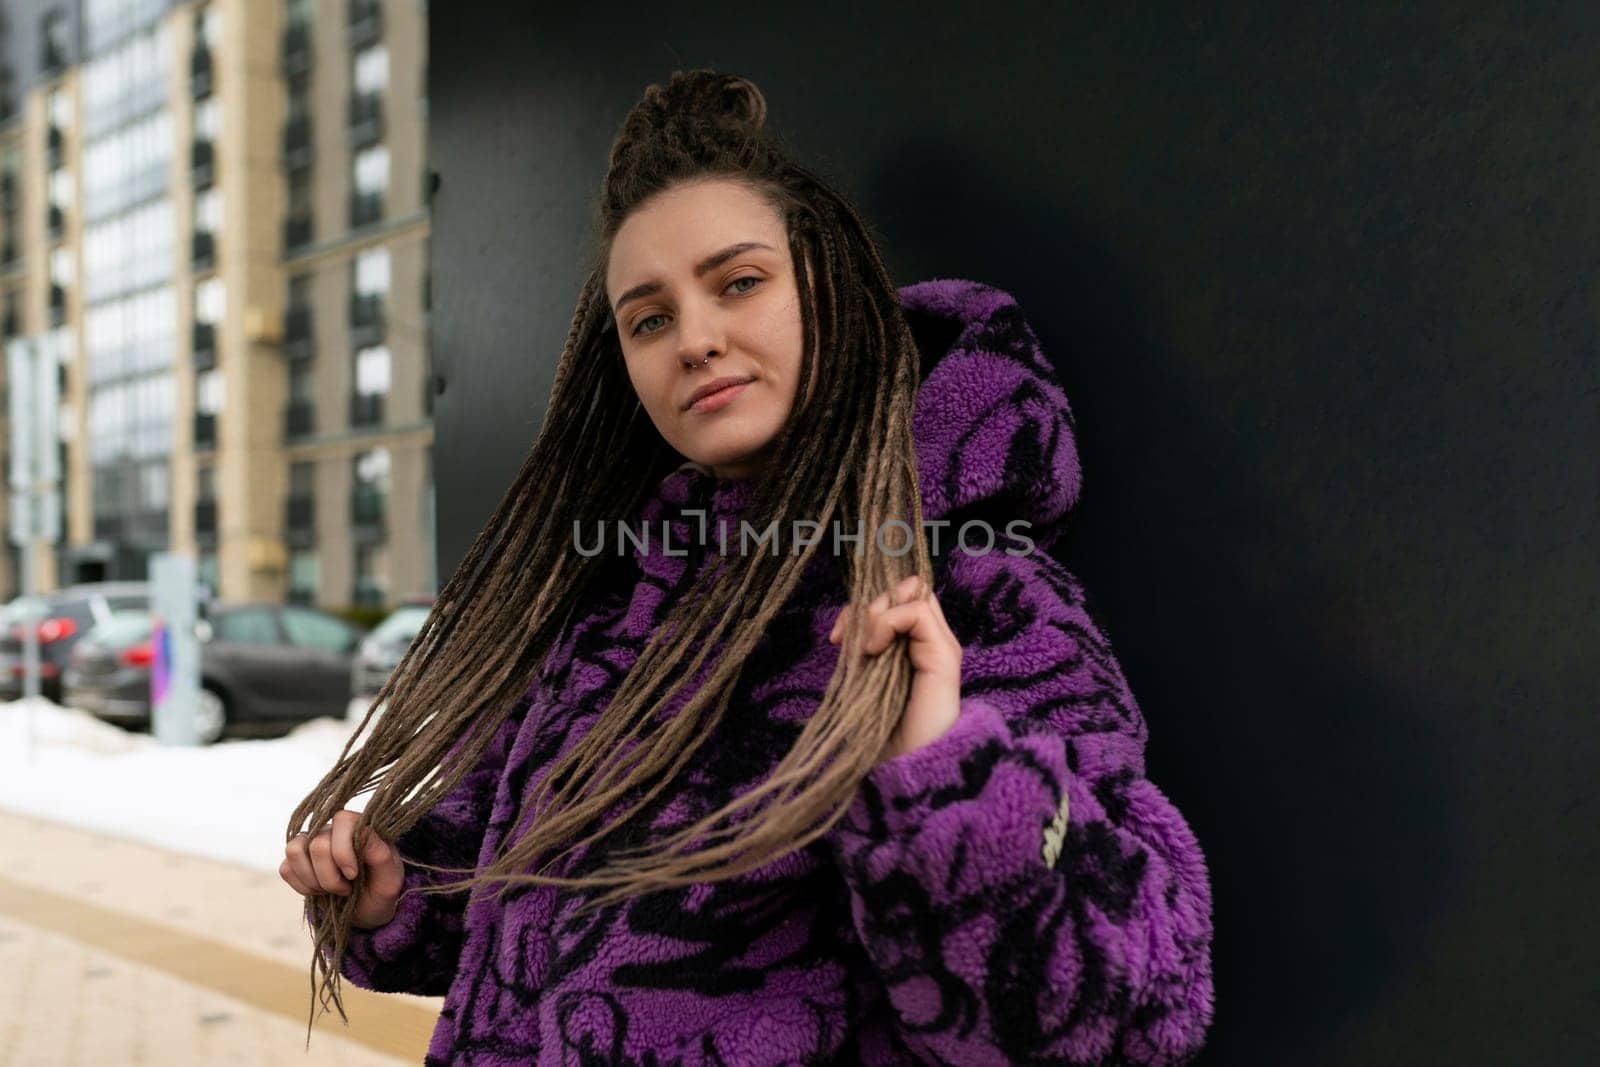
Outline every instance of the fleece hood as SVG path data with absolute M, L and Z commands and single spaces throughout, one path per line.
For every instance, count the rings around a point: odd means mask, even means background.
M 967 279 L 934 279 L 900 289 L 902 307 L 922 357 L 922 383 L 914 406 L 913 429 L 925 519 L 961 520 L 982 517 L 1000 531 L 1012 518 L 1030 522 L 1028 537 L 1043 546 L 1057 540 L 1080 494 L 1081 470 L 1073 433 L 1074 420 L 1065 392 L 1013 296 L 1000 289 Z

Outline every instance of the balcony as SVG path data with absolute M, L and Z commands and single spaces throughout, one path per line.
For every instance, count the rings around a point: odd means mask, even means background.
M 195 321 L 193 329 L 193 356 L 194 368 L 197 373 L 215 369 L 217 362 L 216 328 L 214 323 Z
M 380 427 L 383 423 L 385 394 L 362 394 L 358 393 L 351 396 L 350 415 L 350 428 Z
M 352 150 L 362 149 L 381 140 L 384 133 L 383 95 L 376 92 L 358 92 L 351 95 L 348 111 L 347 143 Z
M 64 138 L 61 128 L 51 124 L 48 131 L 47 148 L 47 169 L 53 171 L 61 167 L 64 148 Z
M 305 168 L 311 164 L 313 154 L 312 145 L 311 119 L 309 113 L 302 112 L 289 118 L 284 125 L 282 149 L 284 168 L 291 171 Z
M 377 0 L 348 0 L 347 46 L 353 51 L 374 43 L 381 38 L 383 28 L 381 3 Z
M 312 313 L 310 307 L 290 307 L 285 315 L 282 346 L 285 357 L 292 361 L 308 359 L 313 355 L 313 336 Z
M 191 56 L 191 95 L 193 100 L 201 100 L 211 95 L 213 88 L 213 68 L 210 50 L 202 44 L 194 49 Z
M 284 220 L 284 251 L 286 256 L 312 242 L 312 219 L 308 216 L 292 216 Z
M 379 221 L 383 218 L 384 198 L 382 192 L 357 192 L 352 195 L 350 203 L 350 229 L 357 229 Z
M 191 156 L 192 182 L 193 187 L 197 192 L 211 187 L 214 182 L 214 145 L 209 139 L 196 138 L 192 143 Z
M 197 273 L 209 270 L 215 267 L 216 249 L 215 234 L 209 231 L 197 230 L 192 234 L 192 251 L 191 260 L 192 270 Z
M 314 405 L 310 400 L 290 401 L 285 410 L 285 420 L 284 435 L 286 439 L 294 439 L 306 437 L 314 432 Z
M 195 534 L 202 537 L 208 535 L 214 537 L 217 531 L 217 503 L 215 499 L 201 499 L 196 501 L 195 508 Z
M 292 21 L 284 28 L 281 44 L 280 69 L 286 78 L 309 71 L 311 53 L 311 35 L 309 23 Z

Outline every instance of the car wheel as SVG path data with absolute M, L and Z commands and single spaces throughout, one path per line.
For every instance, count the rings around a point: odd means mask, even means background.
M 227 725 L 227 708 L 223 697 L 216 691 L 208 687 L 202 687 L 198 690 L 194 723 L 198 742 L 203 745 L 209 745 L 221 740 Z

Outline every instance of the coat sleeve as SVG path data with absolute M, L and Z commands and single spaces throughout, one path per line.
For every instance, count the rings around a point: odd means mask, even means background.
M 936 595 L 964 651 L 959 720 L 936 742 L 885 762 L 871 772 L 829 839 L 850 893 L 853 924 L 890 995 L 898 1039 L 922 1062 L 945 1064 L 1042 1062 L 1184 1064 L 1197 1055 L 1212 1017 L 1211 894 L 1203 854 L 1181 813 L 1144 775 L 1145 725 L 1110 647 L 1088 614 L 1081 587 L 1050 557 L 996 555 L 958 558 Z
M 467 868 L 477 865 L 508 756 L 530 701 L 525 696 L 508 716 L 475 765 L 434 807 L 394 843 L 404 863 L 403 887 L 394 917 L 384 926 L 372 929 L 352 928 L 339 971 L 358 988 L 438 997 L 446 994 L 457 969 L 464 940 L 465 891 L 425 894 L 413 891 L 428 884 L 447 884 L 454 876 L 417 869 L 410 861 Z M 308 921 L 315 905 L 307 903 Z

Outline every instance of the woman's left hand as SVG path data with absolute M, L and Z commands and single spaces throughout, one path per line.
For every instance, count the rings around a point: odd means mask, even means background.
M 899 633 L 908 635 L 911 662 L 915 671 L 904 713 L 878 763 L 921 748 L 941 738 L 954 725 L 959 713 L 962 648 L 946 622 L 936 596 L 915 574 L 874 599 L 867 607 L 862 643 L 866 655 L 882 653 Z M 849 605 L 839 612 L 829 637 L 830 643 L 839 644 L 848 625 Z

